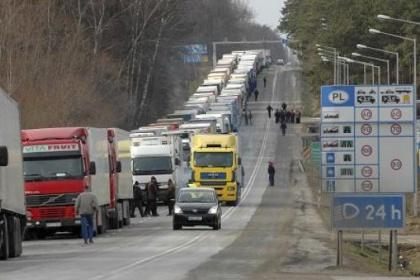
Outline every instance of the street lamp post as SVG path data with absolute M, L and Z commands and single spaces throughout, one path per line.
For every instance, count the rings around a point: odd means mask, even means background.
M 335 64 L 336 62 L 339 67 L 343 66 L 343 68 L 348 68 L 349 67 L 347 63 L 339 57 L 336 58 L 336 57 L 329 53 L 325 53 L 319 52 L 318 55 L 320 55 L 322 61 L 325 62 L 332 62 Z M 344 72 L 345 75 L 348 75 L 343 78 L 344 83 L 349 83 L 348 71 Z M 338 84 L 338 82 L 334 84 Z
M 357 44 L 356 47 L 359 49 L 367 49 L 375 51 L 380 52 L 387 54 L 395 55 L 396 59 L 396 83 L 398 86 L 399 82 L 399 53 L 382 49 L 372 47 L 361 44 Z
M 417 52 L 416 39 L 414 38 L 407 37 L 389 33 L 383 32 L 379 30 L 375 29 L 369 29 L 369 32 L 375 34 L 381 34 L 396 38 L 397 38 L 413 42 L 413 62 L 414 66 L 413 71 L 413 83 L 415 88 L 416 96 L 417 94 L 417 61 L 416 54 Z M 417 210 L 415 210 L 416 212 L 416 216 L 417 214 Z
M 337 82 L 337 58 L 338 54 L 337 49 L 332 47 L 320 45 L 321 44 L 315 44 L 316 48 L 317 46 L 318 51 L 321 50 L 332 52 L 334 55 L 334 84 L 337 84 L 338 80 Z
M 374 68 L 375 66 L 373 64 L 357 60 L 352 59 L 345 57 L 342 58 L 348 63 L 352 63 L 359 64 L 364 66 L 364 84 L 366 84 L 367 83 L 366 78 L 366 66 L 371 67 L 372 71 L 372 84 L 375 84 L 374 72 Z
M 374 33 L 380 33 L 394 37 L 403 39 L 408 40 L 413 42 L 413 62 L 414 66 L 413 73 L 414 77 L 413 78 L 413 82 L 415 90 L 416 98 L 416 102 L 415 113 L 416 115 L 417 99 L 417 57 L 416 42 L 416 38 L 410 38 L 388 33 L 381 32 L 375 29 L 369 29 L 369 32 Z M 397 243 L 397 231 L 391 231 L 390 239 L 392 246 L 392 251 L 390 251 L 392 256 L 392 261 L 389 267 L 395 270 L 397 265 L 397 252 L 398 248 Z M 394 18 L 386 15 L 378 15 L 377 18 L 384 20 L 388 20 L 400 22 L 417 25 L 420 25 L 420 22 L 415 22 L 410 20 Z M 416 190 L 413 196 L 413 216 L 417 216 L 418 212 L 417 208 L 418 204 L 417 191 L 417 176 L 415 176 L 414 183 L 415 181 Z M 392 240 L 395 242 L 392 244 Z
M 359 53 L 354 52 L 353 54 L 352 52 L 352 56 L 361 57 L 365 58 L 382 62 L 386 63 L 387 67 L 387 84 L 390 84 L 390 73 L 389 60 L 379 58 L 365 55 L 363 55 Z M 379 76 L 381 76 L 380 74 L 380 70 L 379 72 Z

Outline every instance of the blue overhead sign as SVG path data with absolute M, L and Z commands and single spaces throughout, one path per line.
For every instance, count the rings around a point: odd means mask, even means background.
M 333 197 L 332 208 L 332 228 L 337 230 L 346 229 L 400 229 L 404 228 L 405 222 L 405 201 L 403 195 L 336 195 Z

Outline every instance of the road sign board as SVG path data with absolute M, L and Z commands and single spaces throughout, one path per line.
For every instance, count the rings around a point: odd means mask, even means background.
M 321 170 L 323 191 L 342 193 L 360 192 L 365 193 L 410 193 L 415 192 L 416 180 L 416 159 L 415 100 L 414 87 L 410 85 L 386 85 L 358 86 L 326 86 L 321 88 Z
M 332 207 L 332 213 L 331 217 L 332 221 L 332 228 L 337 230 L 350 229 L 400 229 L 404 228 L 405 222 L 405 201 L 403 195 L 363 195 L 359 194 L 349 195 L 338 194 L 333 196 Z

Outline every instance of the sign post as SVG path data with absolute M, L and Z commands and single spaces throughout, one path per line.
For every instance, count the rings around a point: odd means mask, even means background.
M 414 89 L 413 85 L 383 85 L 349 86 L 326 86 L 321 88 L 321 170 L 322 191 L 333 193 L 332 208 L 332 228 L 338 231 L 337 239 L 342 239 L 342 231 L 348 229 L 364 229 L 387 230 L 392 231 L 392 264 L 395 268 L 397 255 L 397 230 L 404 228 L 405 206 L 404 193 L 415 193 L 417 177 L 416 166 L 415 121 L 416 117 Z M 340 240 L 338 248 L 337 265 L 341 264 L 340 257 L 342 246 Z

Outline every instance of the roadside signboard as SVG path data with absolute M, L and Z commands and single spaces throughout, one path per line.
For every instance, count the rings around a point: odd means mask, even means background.
M 414 88 L 410 85 L 374 86 L 326 86 L 321 88 L 321 152 L 322 188 L 324 192 L 349 193 L 410 193 L 415 192 L 416 176 L 416 141 Z
M 320 142 L 312 142 L 311 145 L 311 158 L 312 162 L 319 164 L 321 161 L 320 144 Z
M 347 194 L 337 194 L 333 196 L 332 207 L 332 227 L 337 230 L 352 229 L 385 229 L 394 230 L 404 228 L 405 222 L 405 203 L 403 195 L 387 195 L 383 194 L 377 195 L 371 195 L 357 194 L 353 195 Z

